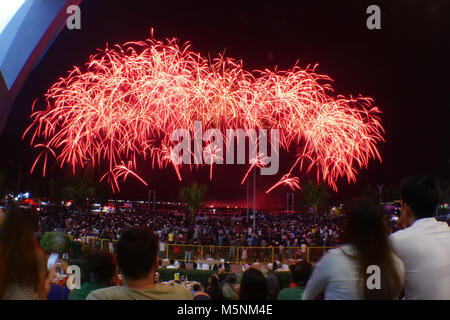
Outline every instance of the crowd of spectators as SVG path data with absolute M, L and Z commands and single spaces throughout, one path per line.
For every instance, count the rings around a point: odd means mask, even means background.
M 257 215 L 256 230 L 253 230 L 253 223 L 251 219 L 248 223 L 244 217 L 239 222 L 228 218 L 213 218 L 205 220 L 197 219 L 191 236 L 182 216 L 166 213 L 143 213 L 130 211 L 113 213 L 75 213 L 63 210 L 51 212 L 40 212 L 40 227 L 43 232 L 50 231 L 60 231 L 76 238 L 81 237 L 88 237 L 117 240 L 124 228 L 131 227 L 145 227 L 156 231 L 162 241 L 168 243 L 176 243 L 227 246 L 271 246 L 296 247 L 304 244 L 308 246 L 334 246 L 338 243 L 342 228 L 342 217 L 330 214 L 314 214 L 310 213 L 294 214 L 287 214 L 261 213 Z
M 113 255 L 107 252 L 97 251 L 88 256 L 88 269 L 81 287 L 65 294 L 51 282 L 55 270 L 46 266 L 47 258 L 35 236 L 39 227 L 37 216 L 32 212 L 14 205 L 9 208 L 0 230 L 0 298 L 13 300 L 22 299 L 42 299 L 137 300 L 155 299 L 166 300 L 219 300 L 223 299 L 258 300 L 278 299 L 299 300 L 317 299 L 334 300 L 363 299 L 450 299 L 450 255 L 448 249 L 450 245 L 450 230 L 447 223 L 438 221 L 433 217 L 439 196 L 435 181 L 426 177 L 411 177 L 403 180 L 401 194 L 401 215 L 398 221 L 399 231 L 391 234 L 383 214 L 378 205 L 365 198 L 352 199 L 345 207 L 345 212 L 341 221 L 343 230 L 340 246 L 327 252 L 316 265 L 312 266 L 302 258 L 290 267 L 292 281 L 288 288 L 281 288 L 273 272 L 264 273 L 256 266 L 252 266 L 240 274 L 234 274 L 224 266 L 224 272 L 211 272 L 206 288 L 196 283 L 191 289 L 176 280 L 164 285 L 158 280 L 157 271 L 160 266 L 158 253 L 160 249 L 159 235 L 147 225 L 133 225 L 121 227 Z M 292 230 L 302 230 L 303 226 L 295 226 L 280 233 L 281 240 L 290 241 L 282 238 Z M 264 217 L 262 226 L 269 221 L 273 217 Z M 319 226 L 318 221 L 313 221 L 312 228 Z M 283 222 L 275 227 L 286 228 Z M 336 223 L 334 217 L 327 222 Z M 261 234 L 264 240 L 267 235 Z M 248 230 L 249 235 L 254 233 Z

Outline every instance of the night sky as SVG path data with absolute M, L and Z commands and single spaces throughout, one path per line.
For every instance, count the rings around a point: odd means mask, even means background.
M 449 85 L 449 2 L 445 0 L 348 1 L 342 0 L 253 3 L 222 1 L 215 4 L 205 2 L 84 0 L 81 6 L 81 30 L 64 29 L 25 83 L 12 108 L 7 125 L 0 137 L 1 163 L 15 171 L 19 165 L 28 173 L 36 154 L 29 145 L 29 138 L 21 142 L 21 135 L 30 122 L 29 117 L 33 100 L 37 98 L 42 107 L 46 90 L 75 65 L 82 66 L 98 48 L 147 39 L 153 26 L 155 39 L 177 38 L 183 43 L 189 41 L 196 52 L 214 57 L 226 50 L 226 55 L 243 61 L 246 70 L 272 68 L 286 69 L 292 67 L 298 59 L 301 67 L 318 63 L 317 73 L 329 75 L 334 81 L 333 86 L 336 94 L 370 96 L 381 110 L 386 142 L 380 145 L 382 163 L 372 160 L 367 169 L 360 170 L 357 183 L 350 186 L 344 178 L 338 182 L 339 192 L 334 198 L 341 199 L 358 194 L 366 184 L 398 184 L 404 176 L 415 173 L 427 173 L 439 179 L 448 179 L 450 174 L 449 131 L 450 108 Z M 213 183 L 208 181 L 209 167 L 190 173 L 183 169 L 184 180 L 180 185 L 172 168 L 160 171 L 143 170 L 139 172 L 157 192 L 157 199 L 176 199 L 181 185 L 197 180 L 208 185 L 207 199 L 224 200 L 245 199 L 246 189 L 240 182 L 248 167 L 235 165 L 215 169 Z M 277 176 L 257 176 L 258 206 L 284 206 L 287 187 L 280 188 L 268 197 L 262 196 L 266 189 L 276 182 L 295 160 L 293 155 L 281 153 L 280 170 Z M 124 184 L 118 198 L 146 199 L 147 188 L 131 181 Z M 367 30 L 366 25 L 366 7 L 375 3 L 381 7 L 381 30 Z M 302 174 L 301 181 L 309 178 Z M 55 177 L 63 172 L 54 172 Z

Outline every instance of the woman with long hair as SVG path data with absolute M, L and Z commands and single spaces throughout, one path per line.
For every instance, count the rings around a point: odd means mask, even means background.
M 323 293 L 326 300 L 393 299 L 399 299 L 404 282 L 404 267 L 402 262 L 392 251 L 388 238 L 388 231 L 380 206 L 364 198 L 358 198 L 353 200 L 347 205 L 344 226 L 343 245 L 339 248 L 328 251 L 320 260 L 316 266 L 303 294 L 303 300 L 314 299 Z
M 10 300 L 31 300 L 46 299 L 47 290 L 46 285 L 47 270 L 46 265 L 46 256 L 35 237 L 35 233 L 39 230 L 39 224 L 37 215 L 32 211 L 21 208 L 16 205 L 11 205 L 7 211 L 6 216 L 0 231 L 0 298 Z

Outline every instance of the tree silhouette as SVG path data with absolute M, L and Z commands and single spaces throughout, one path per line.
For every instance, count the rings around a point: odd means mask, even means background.
M 186 216 L 185 220 L 189 230 L 192 231 L 195 217 L 197 213 L 201 206 L 202 201 L 207 189 L 206 185 L 200 185 L 194 181 L 193 183 L 187 186 L 183 187 L 180 191 L 180 197 L 187 205 Z M 192 232 L 188 232 L 189 234 Z
M 303 195 L 303 204 L 309 208 L 312 208 L 315 214 L 327 204 L 328 198 L 331 198 L 328 192 L 328 188 L 324 183 L 317 184 L 309 180 L 302 185 L 301 192 Z

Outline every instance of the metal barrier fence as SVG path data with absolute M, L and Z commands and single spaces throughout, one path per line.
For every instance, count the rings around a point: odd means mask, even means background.
M 261 263 L 274 263 L 276 260 L 281 262 L 290 260 L 303 259 L 311 263 L 316 263 L 326 251 L 334 247 L 308 247 L 304 248 L 298 247 L 259 247 L 237 246 L 196 245 L 184 244 L 172 244 L 170 243 L 165 246 L 165 251 L 159 251 L 159 257 L 163 259 L 171 259 L 179 261 L 189 262 L 206 261 L 210 260 L 217 261 L 223 260 L 233 264 L 252 263 L 258 262 Z M 81 242 L 92 250 L 99 249 L 112 252 L 114 247 L 115 240 L 102 239 L 89 237 L 81 237 Z

